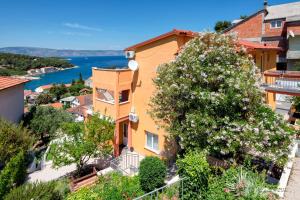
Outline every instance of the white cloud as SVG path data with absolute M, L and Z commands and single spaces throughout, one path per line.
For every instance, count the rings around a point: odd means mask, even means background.
M 83 25 L 76 23 L 63 23 L 63 26 L 70 28 L 85 30 L 94 31 L 100 32 L 103 30 L 101 29 L 96 27 L 92 27 Z
M 75 36 L 83 36 L 88 37 L 92 36 L 92 35 L 88 33 L 76 32 L 60 32 L 64 35 Z

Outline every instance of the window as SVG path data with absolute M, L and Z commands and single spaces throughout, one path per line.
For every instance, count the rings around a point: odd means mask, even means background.
M 158 145 L 158 136 L 152 133 L 148 132 L 146 132 L 146 148 L 147 148 L 151 150 L 157 151 L 159 150 Z
M 129 90 L 124 90 L 120 92 L 119 95 L 119 103 L 128 102 L 129 100 Z
M 281 28 L 282 26 L 282 20 L 274 20 L 270 22 L 271 26 L 271 28 Z

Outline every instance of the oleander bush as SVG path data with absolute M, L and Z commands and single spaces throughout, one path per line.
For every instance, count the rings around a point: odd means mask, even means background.
M 157 77 L 153 80 L 157 90 L 151 101 L 151 113 L 153 118 L 161 123 L 166 130 L 179 139 L 180 147 L 185 151 L 198 149 L 203 150 L 208 150 L 209 154 L 219 158 L 224 158 L 236 161 L 248 154 L 257 155 L 268 161 L 272 161 L 281 166 L 287 161 L 290 146 L 294 133 L 279 115 L 275 114 L 264 102 L 263 98 L 264 94 L 260 87 L 260 74 L 251 57 L 242 47 L 238 46 L 238 39 L 231 35 L 224 35 L 213 33 L 202 33 L 187 43 L 174 61 L 158 66 Z
M 157 157 L 147 157 L 141 161 L 139 169 L 140 184 L 142 189 L 146 192 L 149 192 L 154 190 L 163 186 L 166 175 L 167 170 L 165 165 L 162 160 L 161 160 Z

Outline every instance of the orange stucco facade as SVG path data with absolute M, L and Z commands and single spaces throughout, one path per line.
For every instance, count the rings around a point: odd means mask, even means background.
M 165 137 L 168 133 L 157 125 L 148 113 L 150 108 L 149 105 L 150 99 L 155 91 L 155 87 L 153 83 L 153 79 L 156 75 L 157 67 L 161 64 L 169 62 L 174 59 L 180 48 L 183 45 L 192 38 L 190 35 L 180 33 L 174 30 L 174 31 L 160 36 L 154 40 L 133 47 L 129 50 L 134 50 L 135 54 L 134 60 L 138 61 L 139 67 L 138 71 L 122 70 L 108 70 L 96 68 L 93 68 L 93 100 L 94 111 L 106 116 L 109 116 L 114 119 L 116 123 L 115 138 L 115 155 L 119 155 L 121 151 L 122 146 L 126 145 L 133 150 L 138 153 L 145 156 L 153 155 L 158 156 L 163 156 L 164 154 Z M 108 102 L 98 98 L 97 92 L 99 88 L 114 91 L 109 93 L 114 96 L 114 102 Z M 156 148 L 149 148 L 147 145 L 147 132 L 156 136 L 157 140 L 157 144 Z M 124 103 L 121 103 L 115 100 L 120 98 L 119 94 L 123 90 L 130 90 L 128 101 Z M 138 117 L 138 122 L 131 122 L 127 119 L 130 112 L 134 112 Z M 124 130 L 125 127 L 128 131 Z
M 131 47 L 127 48 L 126 51 L 134 51 L 134 55 L 133 59 L 140 65 L 138 71 L 132 71 L 128 69 L 114 69 L 110 70 L 97 68 L 93 68 L 93 101 L 94 111 L 106 116 L 113 118 L 116 124 L 114 143 L 115 156 L 120 154 L 123 147 L 126 146 L 138 153 L 145 156 L 153 155 L 163 157 L 171 152 L 165 152 L 166 138 L 168 134 L 164 129 L 159 127 L 150 116 L 149 112 L 150 108 L 149 105 L 150 99 L 156 90 L 152 79 L 156 77 L 157 66 L 169 62 L 175 59 L 177 54 L 181 47 L 193 37 L 191 32 L 174 30 L 170 32 Z M 276 55 L 277 51 L 270 49 L 266 50 L 260 49 L 252 49 L 250 53 L 252 54 L 257 65 L 263 72 L 267 70 L 275 69 L 276 63 Z M 266 101 L 273 107 L 275 106 L 275 95 L 271 93 L 267 93 Z M 129 113 L 135 113 L 138 117 L 138 122 L 129 121 Z M 128 95 L 125 99 L 121 96 L 125 93 L 121 91 L 129 91 Z M 148 142 L 152 142 L 156 144 L 150 148 Z

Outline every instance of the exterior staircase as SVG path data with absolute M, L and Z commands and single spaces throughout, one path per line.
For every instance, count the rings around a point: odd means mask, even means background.
M 114 170 L 118 171 L 124 175 L 129 176 L 133 176 L 137 174 L 139 169 L 140 161 L 145 157 L 135 152 L 131 152 L 126 146 L 122 151 L 120 156 L 114 159 L 110 162 L 110 165 Z

